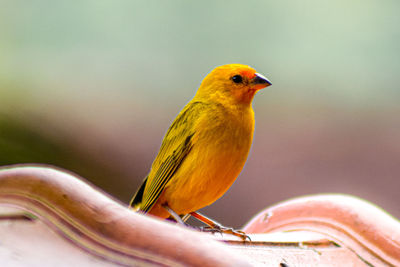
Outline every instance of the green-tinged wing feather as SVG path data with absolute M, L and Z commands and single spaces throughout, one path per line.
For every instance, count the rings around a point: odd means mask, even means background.
M 156 202 L 167 184 L 182 164 L 193 146 L 193 137 L 195 133 L 194 125 L 202 112 L 206 104 L 199 102 L 193 102 L 188 104 L 175 120 L 167 132 L 162 143 L 160 150 L 154 162 L 146 183 L 140 205 L 140 210 L 144 212 L 148 212 Z

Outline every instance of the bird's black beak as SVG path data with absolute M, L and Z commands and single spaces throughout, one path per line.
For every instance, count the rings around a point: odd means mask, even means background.
M 256 73 L 254 78 L 252 79 L 251 80 L 252 85 L 257 89 L 261 89 L 266 87 L 272 85 L 272 84 L 267 78 L 262 75 L 258 73 Z
M 273 84 L 264 76 L 261 74 L 257 73 L 254 75 L 256 75 L 252 80 L 254 85 L 255 84 L 266 84 L 264 85 L 268 86 Z

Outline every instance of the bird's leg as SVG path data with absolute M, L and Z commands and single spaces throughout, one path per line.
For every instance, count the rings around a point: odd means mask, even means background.
M 177 223 L 182 225 L 186 226 L 188 225 L 184 222 L 188 219 L 186 218 L 185 220 L 185 215 L 183 220 L 174 210 L 172 210 L 167 204 L 163 204 L 162 207 L 166 209 L 171 216 Z
M 224 233 L 226 234 L 230 234 L 239 237 L 244 241 L 248 238 L 250 242 L 251 241 L 250 237 L 244 232 L 239 230 L 235 230 L 232 228 L 222 226 L 222 225 L 215 221 L 197 212 L 191 212 L 190 215 L 191 215 L 197 219 L 210 227 L 211 228 L 203 228 L 203 231 L 216 232 Z
M 183 222 L 187 223 L 186 222 L 190 217 L 192 215 L 189 214 L 187 214 L 183 216 L 180 218 L 184 221 Z
M 189 226 L 184 222 L 191 216 L 195 217 L 198 220 L 209 226 L 209 228 L 202 227 L 201 230 L 207 232 L 213 232 L 213 233 L 217 232 L 226 234 L 230 234 L 241 238 L 244 242 L 247 239 L 251 240 L 250 238 L 245 232 L 231 228 L 223 226 L 217 222 L 197 212 L 192 212 L 183 216 L 183 217 L 180 216 L 166 204 L 162 205 L 162 207 L 166 209 L 171 216 L 177 223 L 182 225 L 185 226 Z

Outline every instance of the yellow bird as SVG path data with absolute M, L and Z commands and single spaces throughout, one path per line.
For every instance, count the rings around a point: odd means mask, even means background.
M 257 91 L 270 85 L 270 81 L 249 66 L 238 64 L 230 64 L 217 67 L 206 76 L 193 99 L 182 110 L 171 125 L 164 138 L 159 152 L 152 165 L 149 173 L 129 204 L 136 210 L 163 218 L 182 216 L 190 214 L 201 220 L 202 215 L 198 215 L 196 211 L 214 202 L 224 194 L 233 183 L 241 171 L 246 161 L 252 142 L 255 122 L 252 106 L 252 100 Z M 219 227 L 219 225 L 205 222 L 213 227 Z

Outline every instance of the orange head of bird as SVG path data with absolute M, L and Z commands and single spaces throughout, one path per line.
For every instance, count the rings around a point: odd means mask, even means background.
M 271 85 L 271 82 L 265 77 L 257 72 L 249 66 L 240 64 L 229 64 L 227 65 L 219 66 L 209 73 L 204 79 L 197 93 L 197 96 L 203 98 L 210 100 L 215 100 L 221 102 L 227 102 L 233 104 L 250 104 L 254 96 L 257 91 Z

